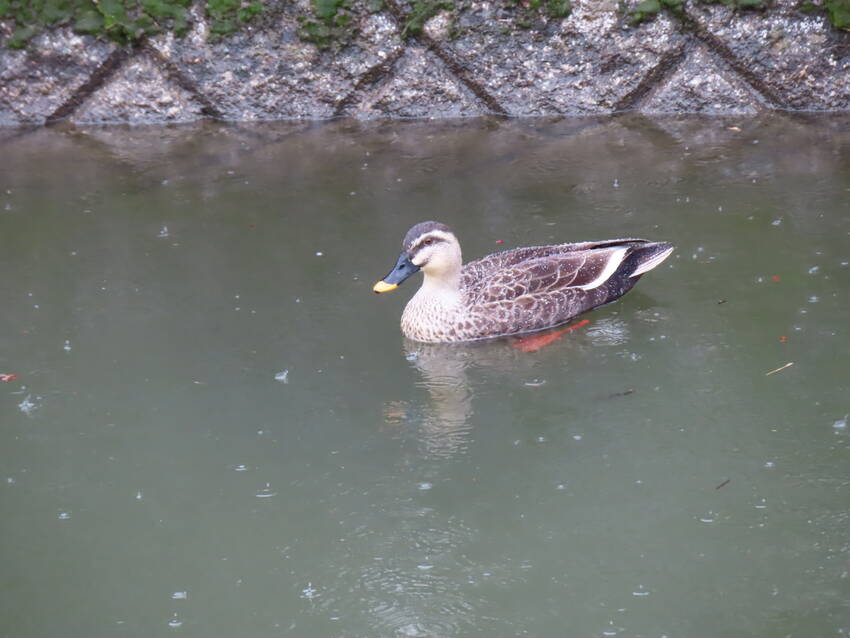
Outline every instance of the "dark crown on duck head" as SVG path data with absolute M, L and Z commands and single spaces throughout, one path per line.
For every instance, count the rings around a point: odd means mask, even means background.
M 403 241 L 403 251 L 408 252 L 414 245 L 417 239 L 426 234 L 432 231 L 437 230 L 453 234 L 450 228 L 444 224 L 433 221 L 426 221 L 414 225 L 407 233 Z

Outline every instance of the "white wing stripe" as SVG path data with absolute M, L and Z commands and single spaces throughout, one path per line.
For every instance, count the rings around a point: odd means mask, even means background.
M 596 288 L 604 283 L 613 275 L 624 259 L 629 247 L 624 247 L 614 250 L 611 254 L 606 265 L 600 275 L 592 281 L 586 284 L 575 287 L 585 290 L 590 290 Z

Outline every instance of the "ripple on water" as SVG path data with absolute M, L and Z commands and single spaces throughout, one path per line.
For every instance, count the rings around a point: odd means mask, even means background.
M 508 558 L 502 562 L 482 564 L 468 559 L 461 551 L 478 537 L 477 531 L 456 518 L 439 521 L 412 505 L 395 514 L 400 523 L 391 531 L 376 533 L 371 527 L 369 552 L 374 559 L 358 570 L 343 597 L 348 599 L 350 591 L 356 591 L 370 618 L 371 636 L 451 636 L 462 635 L 471 628 L 482 626 L 482 611 L 490 605 L 485 592 L 491 587 L 514 587 L 526 582 L 528 571 L 520 569 Z M 338 606 L 342 599 L 328 590 L 326 604 L 335 599 Z M 497 635 L 514 635 L 514 631 L 506 626 Z M 512 621 L 507 618 L 501 621 L 512 627 Z
M 273 491 L 270 487 L 270 483 L 266 483 L 265 487 L 256 493 L 255 496 L 258 498 L 270 498 L 276 496 L 277 492 Z
M 613 621 L 609 621 L 609 626 L 605 629 L 601 631 L 601 635 L 607 637 L 611 637 L 616 636 L 625 630 L 625 627 L 616 626 Z
M 642 584 L 639 584 L 637 590 L 633 591 L 632 594 L 635 597 L 645 597 L 650 595 L 650 591 L 646 590 Z
M 588 329 L 587 334 L 594 346 L 607 346 L 622 345 L 626 343 L 630 340 L 630 333 L 628 325 L 624 321 L 611 317 L 602 319 L 591 325 Z
M 41 407 L 42 396 L 34 396 L 29 394 L 17 405 L 20 411 L 28 416 L 32 416 L 33 413 Z
M 668 320 L 670 315 L 668 313 L 653 309 L 642 309 L 634 313 L 634 317 L 639 320 L 648 323 L 656 323 Z

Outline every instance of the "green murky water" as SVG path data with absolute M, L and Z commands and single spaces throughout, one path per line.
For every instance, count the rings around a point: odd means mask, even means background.
M 18 376 L 0 384 L 0 636 L 89 636 L 393 637 L 620 636 L 649 637 L 834 636 L 850 631 L 850 119 L 776 116 L 763 119 L 502 121 L 435 123 L 212 125 L 166 128 L 0 131 L 0 372 Z M 468 258 L 519 245 L 637 235 L 674 242 L 679 250 L 621 301 L 587 315 L 591 323 L 538 352 L 524 353 L 505 340 L 470 345 L 426 346 L 403 342 L 397 319 L 418 281 L 413 279 L 392 295 L 374 296 L 370 285 L 390 268 L 409 225 L 434 218 L 456 228 Z

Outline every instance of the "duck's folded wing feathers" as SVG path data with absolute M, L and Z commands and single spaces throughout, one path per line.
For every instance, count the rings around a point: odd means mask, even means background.
M 579 251 L 570 251 L 563 254 L 542 256 L 536 259 L 530 259 L 515 266 L 501 269 L 487 276 L 480 277 L 468 290 L 472 303 L 487 303 L 511 300 L 526 295 L 539 295 L 571 288 L 590 290 L 602 285 L 615 273 L 629 252 L 630 247 L 620 245 L 607 248 Z
M 650 243 L 649 240 L 636 238 L 622 238 L 616 239 L 542 246 L 522 247 L 495 253 L 465 264 L 463 270 L 464 283 L 471 287 L 477 287 L 478 283 L 498 272 L 516 266 L 520 266 L 541 258 L 564 257 L 573 257 L 578 254 L 602 249 L 629 246 L 639 246 Z

